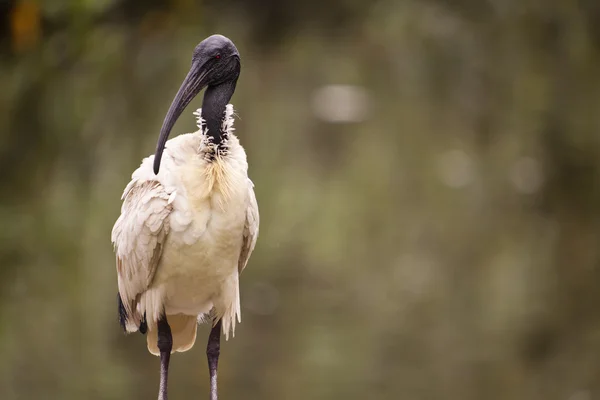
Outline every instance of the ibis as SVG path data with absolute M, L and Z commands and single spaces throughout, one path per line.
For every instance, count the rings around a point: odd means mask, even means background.
M 259 213 L 252 182 L 249 178 L 246 154 L 234 132 L 234 109 L 229 102 L 235 90 L 241 68 L 239 52 L 232 41 L 221 35 L 213 35 L 200 42 L 194 50 L 190 69 L 168 110 L 161 129 L 155 154 L 145 158 L 124 190 L 120 215 L 113 228 L 111 238 L 115 249 L 118 286 L 119 320 L 124 331 L 146 333 L 148 352 L 161 357 L 159 400 L 167 400 L 168 367 L 171 353 L 188 351 L 195 344 L 198 322 L 209 321 L 213 324 L 206 349 L 210 378 L 210 400 L 217 400 L 217 368 L 220 350 L 221 332 L 227 338 L 235 333 L 236 322 L 241 322 L 239 279 L 255 246 L 259 229 Z M 198 130 L 167 140 L 176 121 L 194 97 L 205 88 L 202 107 L 196 111 Z

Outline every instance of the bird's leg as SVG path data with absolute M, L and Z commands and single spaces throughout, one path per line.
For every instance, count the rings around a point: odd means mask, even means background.
M 165 316 L 163 315 L 158 322 L 158 342 L 157 344 L 160 352 L 161 368 L 159 395 L 158 400 L 168 400 L 167 389 L 169 363 L 172 347 L 172 336 L 170 327 Z
M 208 342 L 207 347 L 207 354 L 210 377 L 210 400 L 217 400 L 217 370 L 218 362 L 220 351 L 220 344 L 221 328 L 222 322 L 220 319 L 213 327 L 210 333 Z

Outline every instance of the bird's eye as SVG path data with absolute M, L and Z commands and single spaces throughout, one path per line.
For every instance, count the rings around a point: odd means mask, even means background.
M 221 58 L 221 56 L 222 55 L 219 54 L 215 55 L 215 59 L 217 59 L 217 60 Z

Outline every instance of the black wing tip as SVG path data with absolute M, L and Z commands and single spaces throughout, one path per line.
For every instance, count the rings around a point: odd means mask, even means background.
M 139 332 L 142 334 L 146 334 L 147 332 L 148 327 L 147 326 L 146 316 L 144 313 L 144 317 L 140 324 L 139 328 Z
M 126 332 L 127 313 L 121 298 L 120 293 L 117 294 L 118 302 L 118 307 L 119 323 L 122 329 Z
M 117 294 L 118 301 L 118 305 L 119 323 L 124 332 L 127 332 L 126 325 L 128 316 L 121 298 L 120 293 Z M 139 329 L 140 333 L 145 334 L 147 333 L 148 328 L 146 320 L 146 314 L 144 314 L 144 317 L 140 324 Z

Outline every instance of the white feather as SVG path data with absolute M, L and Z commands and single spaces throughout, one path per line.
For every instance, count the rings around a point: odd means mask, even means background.
M 128 314 L 127 331 L 136 331 L 145 313 L 149 330 L 154 331 L 163 309 L 168 316 L 182 314 L 201 319 L 212 310 L 212 316 L 223 321 L 223 331 L 226 337 L 235 332 L 236 319 L 240 322 L 239 274 L 245 266 L 254 247 L 258 233 L 258 211 L 252 183 L 248 178 L 246 155 L 233 131 L 234 115 L 233 105 L 227 105 L 223 125 L 227 142 L 224 151 L 220 149 L 217 154 L 211 140 L 202 130 L 201 109 L 195 112 L 199 129 L 196 133 L 180 135 L 168 141 L 164 151 L 159 174 L 155 176 L 153 169 L 154 156 L 147 157 L 134 173 L 122 196 L 123 201 L 122 212 L 112 231 L 112 239 L 116 251 L 119 291 Z M 188 350 L 193 343 L 185 342 L 172 350 Z M 195 338 L 195 330 L 186 334 L 185 338 Z M 149 342 L 149 348 L 153 353 L 156 345 Z M 188 324 L 182 322 L 181 326 L 188 330 Z

